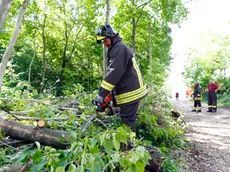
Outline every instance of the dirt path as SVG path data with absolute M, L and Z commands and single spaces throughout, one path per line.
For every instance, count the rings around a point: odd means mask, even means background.
M 207 104 L 202 106 L 202 113 L 191 112 L 193 105 L 193 101 L 184 100 L 179 101 L 173 101 L 173 105 L 177 110 L 182 112 L 185 120 L 188 126 L 185 132 L 186 138 L 191 141 L 190 148 L 187 152 L 180 152 L 176 154 L 187 161 L 182 167 L 185 172 L 230 172 L 230 108 L 218 107 L 217 112 L 215 113 L 210 113 L 206 112 L 207 108 Z

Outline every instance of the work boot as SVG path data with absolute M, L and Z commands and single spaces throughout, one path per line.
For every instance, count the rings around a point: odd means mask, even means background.
M 196 110 L 194 109 L 192 110 L 190 111 L 192 112 L 196 112 Z
M 197 112 L 199 113 L 203 111 L 199 110 Z
M 213 111 L 215 114 L 216 110 L 217 109 L 212 109 L 212 113 Z
M 205 112 L 212 112 L 212 110 L 210 109 Z

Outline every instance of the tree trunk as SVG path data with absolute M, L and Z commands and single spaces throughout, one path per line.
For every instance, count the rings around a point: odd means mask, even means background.
M 103 46 L 103 73 L 104 77 L 106 75 L 107 65 L 107 59 L 106 61 L 107 57 L 107 54 L 108 48 Z M 110 24 L 110 0 L 106 0 L 106 15 L 105 24 L 108 25 Z
M 4 21 L 7 15 L 9 9 L 11 5 L 12 0 L 1 0 L 0 3 L 0 31 L 4 23 Z
M 24 0 L 24 1 L 20 10 L 20 12 L 15 26 L 15 30 L 12 37 L 10 42 L 3 56 L 2 61 L 0 65 L 0 90 L 3 83 L 3 80 L 5 72 L 7 65 L 7 63 L 10 57 L 10 55 L 12 51 L 12 49 L 13 49 L 18 37 L 23 18 L 24 15 L 29 2 L 29 0 Z
M 152 41 L 151 32 L 151 25 L 149 22 L 149 59 L 150 73 L 151 77 L 152 75 L 152 42 L 151 39 Z M 152 93 L 153 90 L 153 82 L 151 78 L 150 85 L 150 89 Z
M 106 0 L 106 19 L 105 24 L 110 24 L 110 0 Z
M 133 17 L 132 20 L 132 48 L 135 55 L 136 53 L 136 43 L 135 39 L 136 33 L 136 24 L 135 17 Z
M 34 52 L 31 62 L 29 66 L 28 77 L 28 88 L 26 89 L 29 89 L 30 85 L 31 75 L 31 71 L 32 65 L 34 61 L 36 54 L 36 49 L 35 36 L 35 32 L 34 35 L 34 41 L 33 39 Z
M 5 166 L 0 168 L 0 172 L 20 172 L 20 171 L 23 167 L 25 171 L 29 171 L 32 166 L 33 168 L 33 163 L 34 162 L 30 161 L 26 164 L 22 163 L 21 162 L 13 164 L 9 164 Z
M 44 17 L 42 29 L 42 33 L 43 47 L 43 56 L 42 54 L 43 58 L 43 70 L 42 79 L 40 91 L 41 93 L 43 92 L 45 83 L 46 71 L 47 64 L 46 59 L 46 44 L 45 29 L 47 16 L 45 13 Z
M 68 132 L 62 131 L 46 128 L 38 128 L 34 126 L 29 125 L 25 125 L 15 122 L 4 120 L 4 119 L 0 117 L 0 127 L 5 134 L 10 136 L 14 138 L 24 140 L 29 142 L 33 142 L 37 141 L 44 145 L 50 146 L 63 149 L 67 147 L 68 145 L 67 141 L 66 140 L 70 135 Z M 64 143 L 58 140 L 60 140 L 61 139 L 65 141 Z

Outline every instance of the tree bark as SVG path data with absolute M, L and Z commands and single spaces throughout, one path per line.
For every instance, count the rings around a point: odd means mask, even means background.
M 152 42 L 151 29 L 151 25 L 149 22 L 149 59 L 150 73 L 151 77 L 152 75 L 152 70 L 153 72 L 152 67 Z M 153 82 L 151 78 L 150 85 L 151 93 L 153 90 Z
M 1 0 L 0 3 L 0 31 L 4 23 L 4 21 L 7 15 L 9 9 L 11 5 L 12 0 Z
M 103 76 L 107 75 L 106 74 L 107 66 L 107 59 L 106 61 L 107 57 L 107 54 L 108 48 L 103 46 Z M 108 25 L 110 24 L 110 0 L 106 0 L 106 14 L 105 19 L 106 17 L 105 21 L 105 24 Z
M 110 0 L 106 0 L 106 19 L 105 24 L 110 24 Z
M 33 44 L 34 48 L 34 53 L 31 61 L 29 66 L 28 77 L 28 88 L 26 89 L 29 89 L 30 85 L 31 75 L 31 71 L 32 67 L 36 54 L 36 49 L 35 36 L 36 32 L 33 34 L 34 36 Z
M 24 0 L 24 1 L 20 10 L 20 12 L 15 26 L 15 30 L 12 37 L 10 42 L 3 56 L 2 61 L 0 65 L 0 90 L 3 83 L 3 80 L 5 72 L 7 65 L 7 63 L 10 57 L 10 55 L 13 49 L 18 37 L 19 33 L 23 18 L 24 15 L 27 7 L 29 3 L 29 0 Z
M 0 172 L 19 172 L 23 167 L 23 165 L 24 167 L 25 165 L 24 170 L 28 170 L 33 166 L 33 162 L 31 161 L 30 160 L 27 164 L 21 163 L 21 162 L 13 164 L 9 164 L 5 166 L 0 168 Z
M 40 91 L 42 93 L 44 89 L 45 82 L 46 72 L 47 65 L 46 58 L 46 41 L 45 30 L 46 24 L 47 14 L 44 14 L 44 17 L 42 29 L 42 33 L 43 49 L 43 56 L 42 54 L 43 62 L 43 68 L 42 79 Z
M 132 19 L 132 48 L 135 55 L 136 53 L 136 39 L 135 41 L 136 37 L 136 24 L 137 26 L 136 21 L 134 16 Z
M 29 125 L 25 125 L 15 122 L 4 120 L 4 119 L 0 117 L 0 127 L 5 134 L 14 138 L 24 140 L 29 142 L 33 142 L 37 141 L 44 145 L 51 146 L 56 148 L 65 149 L 68 145 L 67 140 L 66 140 L 70 135 L 68 132 L 57 130 L 46 128 L 38 128 L 34 126 Z M 59 141 L 61 140 L 64 140 L 64 142 Z

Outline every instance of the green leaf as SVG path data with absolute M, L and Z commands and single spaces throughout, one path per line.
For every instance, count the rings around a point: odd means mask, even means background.
M 68 171 L 73 172 L 75 172 L 76 168 L 76 167 L 72 162 L 69 167 Z
M 140 160 L 138 160 L 135 165 L 136 170 L 139 171 L 144 171 L 145 169 L 146 163 Z
M 77 139 L 77 133 L 75 131 L 71 130 L 69 131 L 71 135 L 74 139 Z
M 103 145 L 105 149 L 105 150 L 109 155 L 112 151 L 113 145 L 111 140 L 105 140 L 104 144 Z
M 58 168 L 57 166 L 56 172 L 65 172 L 65 167 L 61 166 L 59 166 Z
M 71 145 L 70 149 L 69 149 L 71 153 L 77 146 L 79 144 L 77 142 L 73 142 Z
M 133 151 L 130 152 L 130 156 L 129 160 L 133 163 L 135 164 L 139 159 L 139 157 L 137 153 Z
M 44 160 L 39 163 L 33 166 L 31 170 L 33 171 L 31 172 L 37 172 L 41 170 L 44 166 L 45 165 L 49 162 L 48 160 Z
M 93 148 L 95 144 L 98 143 L 98 139 L 94 138 L 90 140 L 91 145 Z
M 113 144 L 116 151 L 119 151 L 120 147 L 120 143 L 116 140 L 116 136 L 114 132 L 113 137 Z
M 38 160 L 43 158 L 43 153 L 40 151 L 36 151 L 32 156 L 33 161 L 38 161 Z
M 100 162 L 94 161 L 94 162 L 91 167 L 91 170 L 95 172 L 101 172 L 102 170 Z
M 81 166 L 78 166 L 75 171 L 76 172 L 83 172 L 84 170 L 85 169 Z
M 27 150 L 19 154 L 12 158 L 12 161 L 15 162 L 20 162 L 24 159 L 26 158 L 27 154 L 29 154 L 30 150 Z
M 119 152 L 114 152 L 116 153 L 112 154 L 112 157 L 111 155 L 113 162 L 118 162 L 120 158 L 120 156 Z
M 100 138 L 100 146 L 102 146 L 104 142 L 105 138 L 105 134 L 103 134 Z

